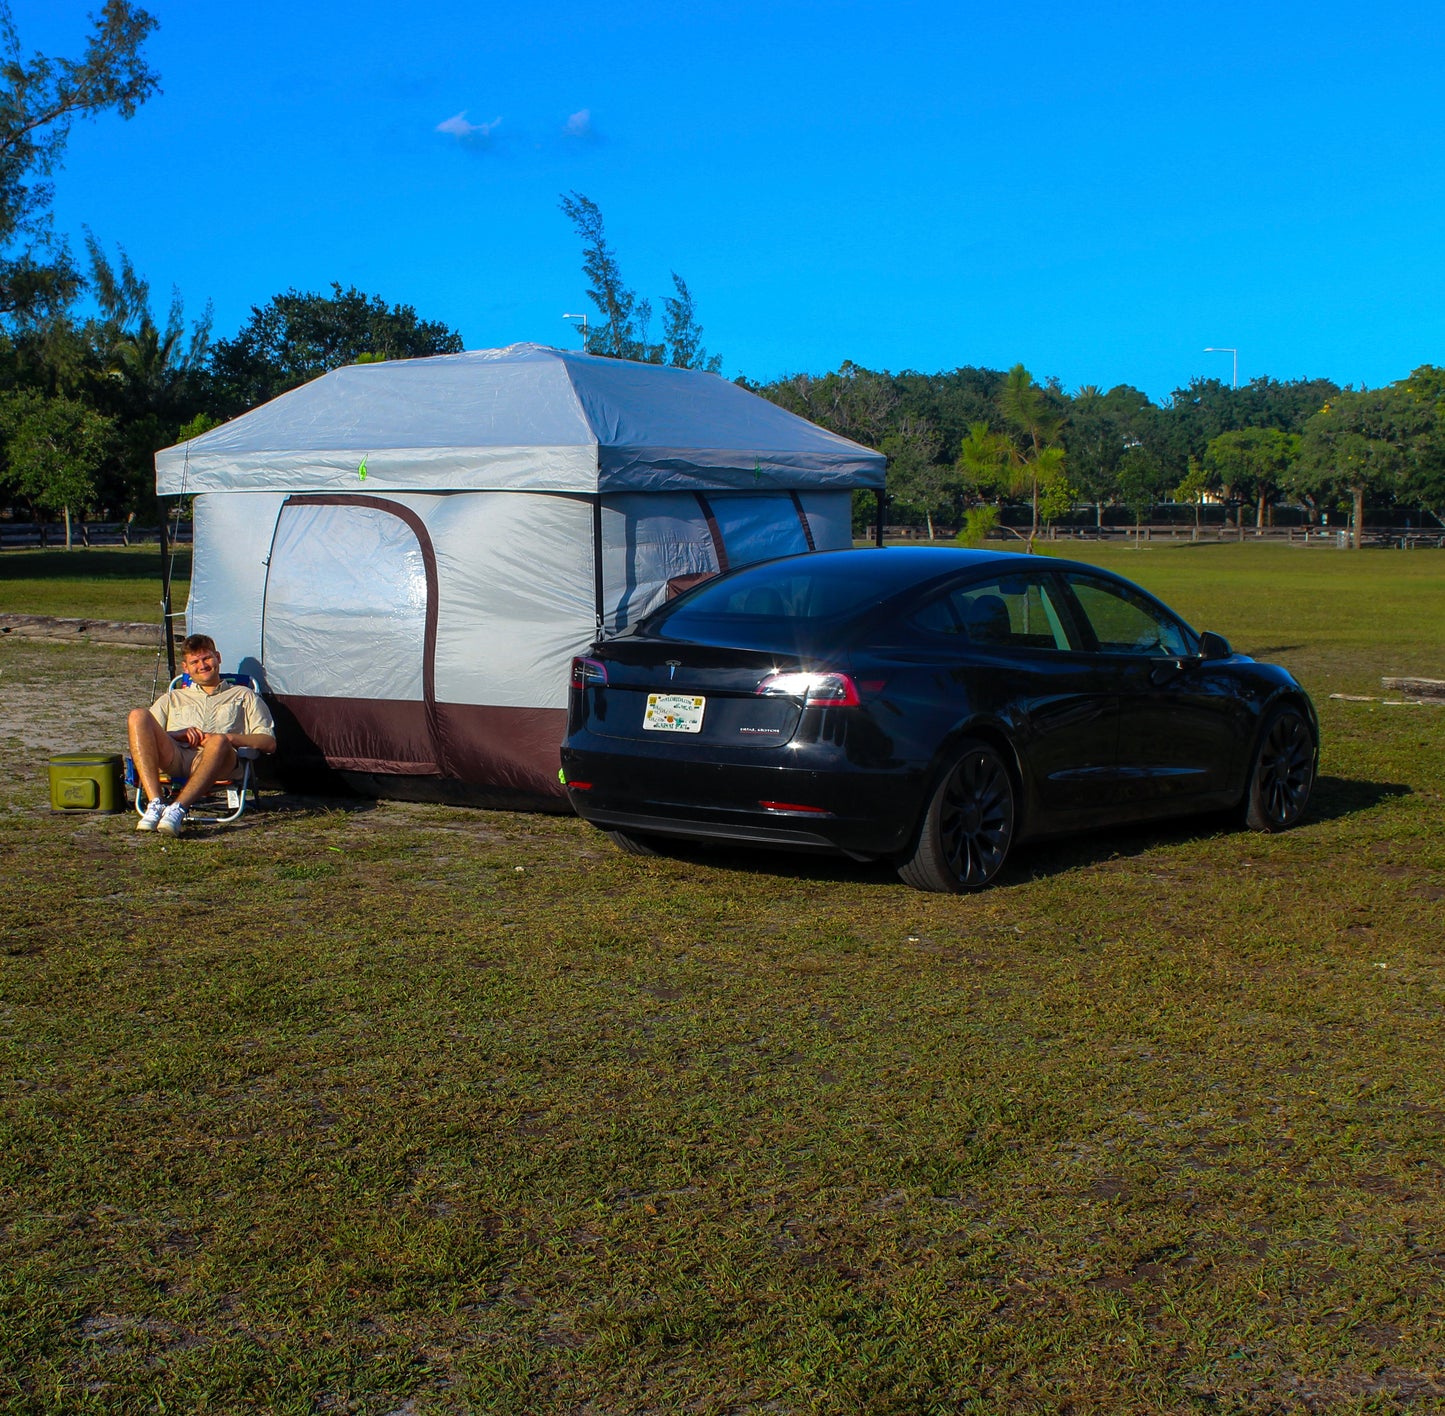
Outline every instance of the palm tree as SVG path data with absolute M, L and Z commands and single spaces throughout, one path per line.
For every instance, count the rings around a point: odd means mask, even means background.
M 1032 511 L 1029 550 L 1033 549 L 1040 523 L 1040 488 L 1049 486 L 1062 475 L 1065 453 L 1057 444 L 1064 417 L 1053 406 L 1021 362 L 1009 369 L 998 395 L 998 408 L 1005 422 L 1015 434 L 1012 455 L 1015 490 L 1029 489 Z
M 86 239 L 91 268 L 90 285 L 100 312 L 81 331 L 91 370 L 89 397 L 115 420 L 115 441 L 107 478 L 103 480 L 102 501 L 136 506 L 147 501 L 154 451 L 176 441 L 179 427 L 197 407 L 198 379 L 208 353 L 211 322 L 210 306 L 187 329 L 181 297 L 174 294 L 163 325 L 151 312 L 149 283 L 137 273 L 123 249 L 114 265 L 87 230 Z
M 1010 439 L 993 431 L 985 420 L 971 424 L 962 445 L 957 464 L 971 486 L 981 495 L 996 494 L 1007 487 L 1009 480 L 1007 473 L 1013 449 Z

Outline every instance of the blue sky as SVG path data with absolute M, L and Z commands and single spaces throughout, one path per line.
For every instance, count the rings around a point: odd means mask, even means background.
M 586 308 L 578 242 L 556 200 L 574 188 L 599 203 L 627 282 L 660 307 L 674 268 L 690 283 L 707 343 L 732 376 L 828 371 L 845 359 L 892 370 L 1024 364 L 1066 385 L 1134 383 L 1158 400 L 1196 374 L 1230 377 L 1230 358 L 1204 346 L 1237 346 L 1240 378 L 1320 376 L 1377 386 L 1445 356 L 1445 108 L 1445 30 L 1434 5 L 1079 3 L 710 3 L 515 3 L 150 0 L 162 27 L 147 50 L 165 91 L 127 124 L 110 117 L 74 128 L 54 207 L 59 229 L 124 246 L 163 302 L 173 283 L 194 310 L 213 300 L 217 335 L 234 334 L 252 307 L 284 289 L 353 284 L 459 328 L 469 349 L 526 341 L 576 345 L 562 313 Z M 68 55 L 79 49 L 91 0 L 12 0 L 23 46 Z

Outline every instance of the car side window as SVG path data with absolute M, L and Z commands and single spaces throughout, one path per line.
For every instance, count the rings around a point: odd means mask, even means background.
M 1100 651 L 1112 654 L 1131 654 L 1145 656 L 1186 656 L 1195 652 L 1192 637 L 1185 627 L 1155 604 L 1115 584 L 1072 575 L 1066 577 L 1088 624 L 1092 629 Z
M 952 607 L 949 595 L 944 595 L 929 601 L 911 619 L 915 626 L 935 634 L 961 635 L 963 627 Z
M 1016 574 L 984 582 L 970 582 L 928 602 L 911 619 L 916 626 L 932 633 L 953 635 L 979 646 L 1018 649 L 1070 650 L 1071 646 L 1056 599 L 1057 591 L 1042 577 Z

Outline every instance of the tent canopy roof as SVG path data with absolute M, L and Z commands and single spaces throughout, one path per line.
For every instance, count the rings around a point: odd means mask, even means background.
M 344 367 L 327 374 L 190 441 L 156 453 L 157 491 L 161 496 L 211 491 L 384 491 L 521 490 L 585 493 L 616 491 L 882 487 L 885 457 L 802 419 L 716 375 L 523 344 L 502 349 Z

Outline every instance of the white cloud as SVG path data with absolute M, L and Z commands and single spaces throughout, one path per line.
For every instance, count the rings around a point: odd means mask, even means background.
M 592 135 L 592 124 L 590 110 L 585 108 L 570 115 L 567 119 L 563 128 L 564 134 L 570 137 L 586 138 Z
M 502 121 L 500 116 L 488 123 L 475 124 L 468 121 L 465 109 L 437 125 L 435 131 L 451 135 L 460 140 L 487 140 Z

